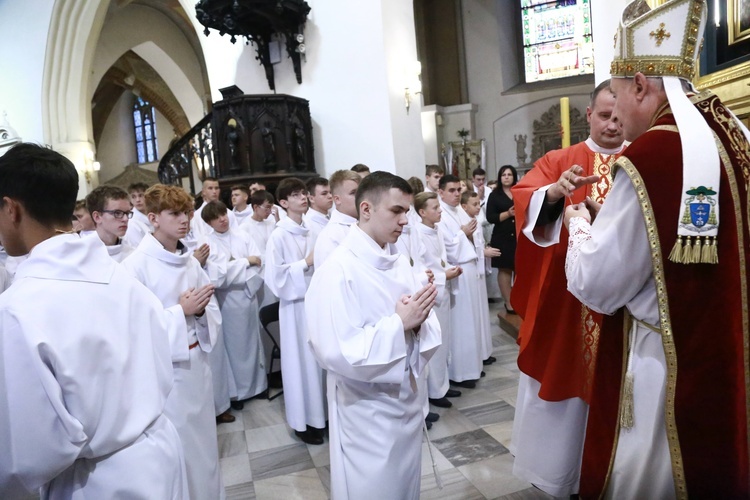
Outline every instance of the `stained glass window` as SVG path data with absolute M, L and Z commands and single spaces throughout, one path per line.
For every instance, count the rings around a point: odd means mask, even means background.
M 594 69 L 590 0 L 521 0 L 525 79 L 527 83 L 593 73 Z
M 137 158 L 138 163 L 147 163 L 157 161 L 157 143 L 155 125 L 154 110 L 151 104 L 139 97 L 138 97 L 134 105 L 133 114 L 133 120 L 135 133 Z

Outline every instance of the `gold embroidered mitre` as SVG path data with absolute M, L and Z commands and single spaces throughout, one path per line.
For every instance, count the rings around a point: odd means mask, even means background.
M 670 0 L 651 11 L 644 0 L 635 0 L 627 6 L 620 21 L 615 37 L 615 55 L 611 65 L 611 76 L 616 77 L 632 77 L 639 71 L 646 76 L 657 77 L 674 76 L 691 81 L 695 75 L 698 64 L 697 60 L 702 46 L 703 32 L 707 18 L 706 0 Z

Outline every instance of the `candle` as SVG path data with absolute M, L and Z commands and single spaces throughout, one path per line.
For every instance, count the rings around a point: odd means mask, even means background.
M 562 148 L 566 148 L 570 146 L 571 137 L 570 134 L 570 127 L 569 104 L 569 97 L 564 97 L 560 99 L 561 126 L 562 128 Z

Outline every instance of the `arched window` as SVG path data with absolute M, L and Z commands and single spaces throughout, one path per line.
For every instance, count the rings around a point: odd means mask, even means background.
M 133 119 L 135 134 L 137 158 L 138 163 L 147 163 L 157 161 L 157 144 L 155 123 L 154 110 L 151 104 L 138 96 L 134 105 L 133 114 Z

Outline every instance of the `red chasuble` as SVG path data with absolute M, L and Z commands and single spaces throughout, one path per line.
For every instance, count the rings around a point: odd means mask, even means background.
M 718 98 L 708 92 L 692 99 L 716 134 L 722 165 L 719 200 L 718 264 L 680 264 L 669 261 L 667 257 L 676 239 L 682 188 L 682 157 L 680 140 L 673 116 L 667 107 L 658 113 L 654 126 L 633 143 L 619 162 L 618 182 L 630 179 L 636 189 L 651 243 L 663 344 L 667 363 L 665 418 L 677 498 L 750 498 L 750 463 L 748 457 L 748 385 L 750 381 L 748 350 L 749 329 L 748 304 L 750 273 L 750 233 L 748 229 L 748 184 L 750 180 L 750 146 Z M 618 335 L 601 336 L 584 450 L 581 484 L 581 498 L 596 498 L 605 490 L 610 460 L 616 449 L 623 361 L 627 355 L 621 330 Z
M 604 155 L 593 152 L 583 141 L 568 148 L 550 152 L 535 163 L 534 167 L 512 188 L 516 210 L 517 246 L 515 261 L 516 278 L 511 295 L 512 306 L 523 320 L 520 328 L 518 341 L 520 348 L 518 363 L 520 370 L 542 384 L 539 395 L 543 400 L 556 401 L 578 397 L 588 402 L 601 326 L 601 315 L 586 308 L 568 291 L 564 267 L 567 248 L 568 232 L 563 226 L 559 243 L 543 249 L 531 242 L 521 231 L 526 222 L 526 214 L 532 195 L 538 188 L 557 182 L 563 172 L 576 164 L 584 168 L 583 176 L 598 175 L 602 178 L 598 183 L 578 189 L 565 204 L 582 202 L 588 196 L 601 203 L 611 189 L 611 169 L 616 155 Z

